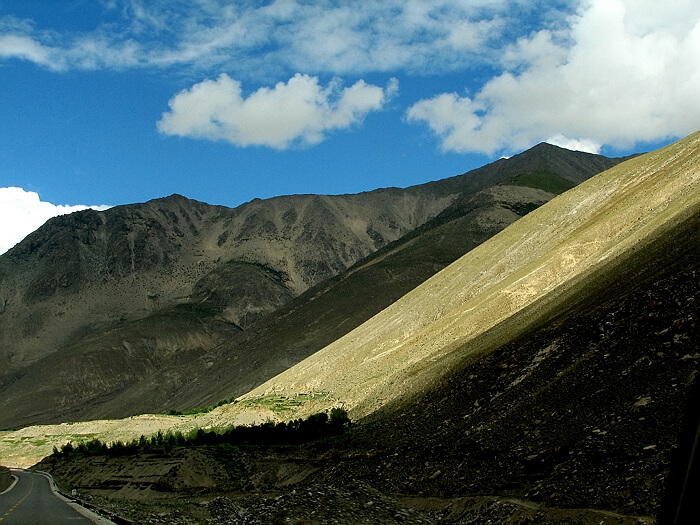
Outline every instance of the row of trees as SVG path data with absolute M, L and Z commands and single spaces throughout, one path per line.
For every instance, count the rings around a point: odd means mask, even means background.
M 346 411 L 340 408 L 333 408 L 329 414 L 325 412 L 312 415 L 305 419 L 277 423 L 267 422 L 260 425 L 246 426 L 230 426 L 222 430 L 212 430 L 194 429 L 185 435 L 179 431 L 164 433 L 160 431 L 149 438 L 143 436 L 128 442 L 116 441 L 108 444 L 96 439 L 74 445 L 70 442 L 61 446 L 60 450 L 54 447 L 53 453 L 58 456 L 75 454 L 88 455 L 108 455 L 113 456 L 134 454 L 140 451 L 159 450 L 168 451 L 174 447 L 211 446 L 222 445 L 274 445 L 295 444 L 341 434 L 349 428 L 351 423 Z

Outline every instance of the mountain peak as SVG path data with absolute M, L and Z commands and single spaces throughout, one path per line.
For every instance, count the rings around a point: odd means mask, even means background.
M 602 155 L 572 150 L 545 142 L 541 142 L 529 149 L 504 161 L 516 166 L 523 173 L 528 173 L 534 171 L 551 171 L 576 184 L 583 182 L 587 178 L 586 173 L 597 173 L 606 170 L 624 159 L 611 159 Z M 612 165 L 611 160 L 617 160 Z
M 201 202 L 189 198 L 185 196 L 178 193 L 174 193 L 170 195 L 163 197 L 153 199 L 148 202 L 172 203 L 186 203 Z
M 530 151 L 548 151 L 557 150 L 576 151 L 553 144 L 546 142 L 541 142 L 530 148 Z

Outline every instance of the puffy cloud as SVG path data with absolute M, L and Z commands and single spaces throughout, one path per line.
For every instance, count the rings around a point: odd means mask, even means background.
M 561 134 L 557 134 L 545 140 L 547 143 L 571 150 L 599 154 L 601 149 L 602 145 L 593 141 L 588 139 L 572 138 L 566 137 Z
M 311 144 L 320 143 L 328 132 L 349 127 L 362 121 L 369 112 L 379 110 L 398 90 L 398 82 L 393 78 L 386 88 L 370 85 L 361 80 L 344 89 L 336 79 L 325 88 L 320 85 L 317 77 L 297 74 L 286 83 L 279 82 L 272 88 L 262 87 L 244 98 L 241 83 L 223 73 L 215 80 L 205 80 L 175 95 L 169 102 L 170 111 L 163 114 L 157 124 L 159 131 L 165 134 L 213 140 L 225 140 L 240 146 L 261 145 L 283 150 L 294 143 Z
M 407 112 L 408 121 L 425 123 L 441 138 L 443 150 L 462 152 L 473 151 L 492 153 L 497 151 L 522 149 L 547 138 L 572 145 L 568 137 L 575 137 L 577 147 L 594 151 L 601 144 L 628 147 L 639 141 L 648 141 L 685 135 L 697 130 L 700 119 L 700 106 L 697 102 L 700 83 L 700 4 L 686 0 L 663 2 L 628 0 L 589 0 L 568 21 L 568 29 L 539 31 L 511 46 L 504 55 L 503 63 L 506 71 L 488 81 L 475 95 L 442 94 L 417 102 Z
M 38 194 L 17 187 L 0 188 L 0 242 L 0 254 L 4 253 L 52 217 L 90 208 L 98 210 L 105 210 L 110 206 L 91 206 L 77 205 L 73 206 L 55 205 L 48 202 L 41 201 Z

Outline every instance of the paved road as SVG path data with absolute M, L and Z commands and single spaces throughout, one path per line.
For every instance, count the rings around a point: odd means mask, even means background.
M 18 477 L 18 481 L 14 488 L 8 492 L 0 495 L 0 525 L 37 525 L 58 524 L 94 525 L 94 522 L 83 516 L 71 506 L 52 492 L 48 479 L 42 475 L 14 470 L 12 474 Z

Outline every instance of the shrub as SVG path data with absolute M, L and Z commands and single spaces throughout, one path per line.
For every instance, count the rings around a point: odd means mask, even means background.
M 336 429 L 341 433 L 350 427 L 351 421 L 346 411 L 342 408 L 338 407 L 334 407 L 331 411 L 330 416 L 330 426 L 335 429 Z

